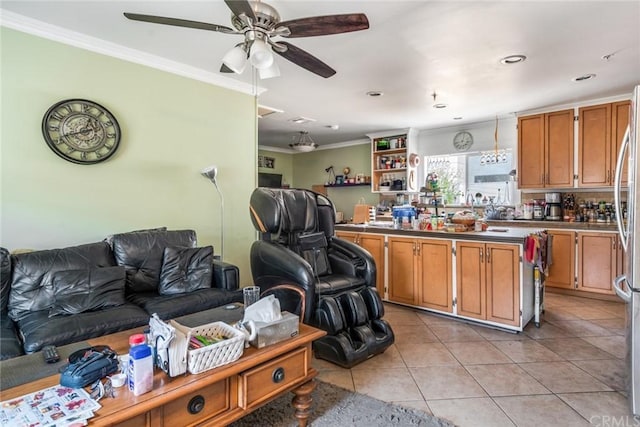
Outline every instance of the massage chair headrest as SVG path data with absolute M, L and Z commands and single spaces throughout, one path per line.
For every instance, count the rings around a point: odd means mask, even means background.
M 314 193 L 297 189 L 279 189 L 258 187 L 254 190 L 250 199 L 250 212 L 252 221 L 255 228 L 262 233 L 297 233 L 312 232 L 317 229 L 318 219 L 317 207 Z

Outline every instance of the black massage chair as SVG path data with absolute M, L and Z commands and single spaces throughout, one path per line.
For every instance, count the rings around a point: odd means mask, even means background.
M 327 197 L 309 190 L 295 189 L 276 189 L 259 187 L 253 191 L 250 201 L 250 212 L 253 224 L 260 233 L 260 240 L 254 242 L 251 248 L 250 258 L 253 280 L 263 293 L 268 292 L 275 294 L 280 301 L 282 309 L 302 316 L 303 322 L 327 331 L 327 335 L 313 343 L 314 354 L 318 358 L 325 359 L 343 367 L 349 368 L 376 354 L 384 352 L 394 341 L 394 334 L 389 324 L 383 318 L 384 308 L 376 289 L 376 267 L 372 256 L 365 250 L 351 242 L 334 237 L 335 210 L 333 204 Z M 294 287 L 300 295 L 284 290 Z

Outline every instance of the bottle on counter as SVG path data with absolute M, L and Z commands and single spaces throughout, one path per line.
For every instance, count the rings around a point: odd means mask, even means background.
M 127 379 L 129 390 L 133 392 L 136 396 L 143 394 L 152 390 L 153 386 L 153 358 L 151 348 L 146 342 L 145 334 L 137 334 L 131 336 L 129 340 L 130 345 L 128 365 Z

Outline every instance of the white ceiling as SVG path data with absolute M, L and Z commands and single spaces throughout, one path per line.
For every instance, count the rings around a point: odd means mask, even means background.
M 364 139 L 366 133 L 408 127 L 427 129 L 455 126 L 462 129 L 469 124 L 541 108 L 627 94 L 640 82 L 640 1 L 379 1 L 276 0 L 267 2 L 277 9 L 283 20 L 319 15 L 362 12 L 367 15 L 371 29 L 345 34 L 287 40 L 332 66 L 338 74 L 325 80 L 277 56 L 281 77 L 257 82 L 262 89 L 258 103 L 284 111 L 259 120 L 259 142 L 261 146 L 287 148 L 299 131 L 306 130 L 320 146 Z M 1 0 L 3 15 L 24 16 L 68 30 L 189 66 L 227 82 L 229 77 L 244 83 L 243 88 L 252 87 L 252 73 L 247 68 L 243 75 L 218 74 L 223 55 L 241 40 L 241 36 L 131 21 L 124 18 L 122 12 L 166 16 L 230 26 L 230 11 L 222 0 L 176 1 L 61 1 Z M 510 54 L 525 54 L 526 62 L 509 66 L 501 65 L 499 59 Z M 317 120 L 305 125 L 293 124 L 290 119 L 301 116 Z M 448 104 L 446 109 L 434 109 L 431 95 L 435 90 L 438 102 Z M 578 83 L 571 79 L 589 73 L 597 74 L 596 78 Z M 366 91 L 383 91 L 381 98 L 366 97 Z M 329 125 L 339 125 L 339 130 L 328 129 Z

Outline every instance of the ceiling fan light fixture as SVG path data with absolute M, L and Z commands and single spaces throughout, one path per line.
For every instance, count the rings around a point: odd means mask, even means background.
M 274 59 L 273 54 L 270 47 L 266 44 L 264 40 L 258 38 L 253 41 L 250 51 L 250 55 L 249 55 L 251 64 L 256 68 L 260 70 L 269 68 L 274 63 Z
M 237 74 L 242 74 L 246 66 L 247 62 L 247 57 L 246 52 L 242 45 L 239 44 L 225 54 L 222 61 L 227 67 Z
M 280 76 L 280 71 L 276 61 L 273 61 L 271 65 L 267 68 L 257 70 L 259 71 L 259 75 L 261 79 L 266 79 Z

